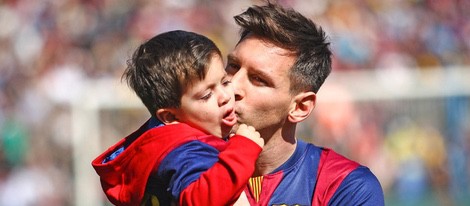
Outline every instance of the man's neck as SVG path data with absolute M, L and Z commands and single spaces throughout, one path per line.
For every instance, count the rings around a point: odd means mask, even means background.
M 280 132 L 274 134 L 266 143 L 256 163 L 256 166 L 254 176 L 259 176 L 271 173 L 273 171 L 279 167 L 287 161 L 291 157 L 295 150 L 297 143 L 295 139 L 295 127 L 293 132 L 288 132 L 288 134 L 284 133 L 284 137 Z

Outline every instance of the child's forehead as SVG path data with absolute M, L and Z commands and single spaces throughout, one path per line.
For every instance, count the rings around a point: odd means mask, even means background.
M 183 86 L 183 88 L 187 87 L 191 87 L 193 85 L 197 83 L 202 83 L 206 82 L 213 81 L 214 75 L 218 77 L 215 78 L 223 78 L 220 76 L 226 75 L 225 68 L 223 63 L 222 56 L 218 53 L 214 52 L 205 58 L 195 60 L 195 62 L 190 66 L 183 68 L 179 75 L 180 77 L 180 81 Z
M 226 72 L 222 61 L 221 58 L 215 59 L 217 58 L 213 58 L 210 62 L 205 68 L 202 76 L 192 75 L 188 81 L 186 87 L 190 87 L 195 85 L 196 84 L 215 84 L 220 83 L 220 82 L 223 78 L 227 77 L 227 73 Z
M 184 91 L 186 91 L 191 88 L 195 87 L 195 85 L 198 85 L 205 82 L 206 81 L 207 71 L 208 70 L 207 68 L 205 69 L 199 73 L 194 70 L 185 74 L 186 75 L 181 75 L 179 79 L 181 85 Z

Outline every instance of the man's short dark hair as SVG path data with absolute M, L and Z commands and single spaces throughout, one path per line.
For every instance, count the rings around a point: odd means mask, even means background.
M 297 58 L 295 63 L 289 73 L 291 81 L 296 83 L 290 86 L 291 92 L 298 92 L 303 90 L 307 90 L 317 92 L 331 71 L 331 53 L 325 32 L 312 21 L 301 14 L 291 9 L 284 8 L 279 5 L 268 2 L 265 6 L 253 6 L 249 8 L 244 12 L 234 17 L 236 22 L 241 28 L 241 42 L 248 34 L 254 35 L 267 41 L 277 46 L 291 51 Z

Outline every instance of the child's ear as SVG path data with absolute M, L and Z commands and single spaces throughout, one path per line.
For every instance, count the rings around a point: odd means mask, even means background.
M 167 125 L 170 124 L 180 123 L 176 117 L 176 113 L 175 109 L 171 109 L 165 108 L 162 109 L 158 109 L 158 110 L 156 113 L 157 118 L 163 123 Z
M 295 96 L 293 104 L 289 112 L 288 118 L 290 122 L 296 123 L 300 122 L 306 119 L 314 109 L 316 102 L 316 94 L 313 92 L 301 92 L 301 93 Z

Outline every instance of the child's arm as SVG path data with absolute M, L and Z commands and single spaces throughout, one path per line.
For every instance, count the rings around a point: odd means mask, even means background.
M 180 194 L 179 201 L 180 205 L 206 205 L 210 203 L 210 205 L 226 205 L 233 204 L 237 199 L 245 187 L 249 178 L 253 175 L 255 162 L 261 150 L 261 148 L 250 140 L 242 136 L 237 135 L 231 138 L 228 148 L 219 154 L 219 160 L 209 169 L 201 174 L 199 178 L 187 186 Z
M 179 201 L 180 205 L 206 205 L 210 203 L 212 205 L 224 205 L 233 204 L 239 197 L 246 185 L 254 170 L 255 163 L 258 156 L 261 151 L 261 147 L 264 146 L 264 140 L 260 137 L 259 133 L 255 131 L 253 127 L 249 127 L 245 125 L 240 125 L 235 136 L 231 137 L 228 143 L 228 147 L 219 154 L 219 160 L 210 168 L 206 171 L 202 173 L 198 179 L 189 185 L 181 192 Z

